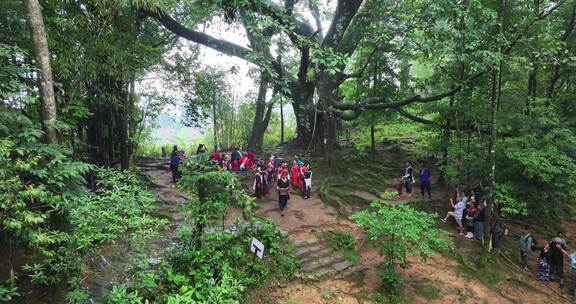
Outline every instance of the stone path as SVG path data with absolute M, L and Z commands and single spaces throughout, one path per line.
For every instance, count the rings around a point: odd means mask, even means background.
M 320 279 L 339 275 L 352 268 L 354 264 L 345 258 L 343 253 L 339 251 L 336 251 L 329 246 L 328 242 L 319 239 L 315 240 L 298 240 L 294 241 L 296 248 L 295 255 L 300 265 L 300 272 L 298 276 L 302 279 L 307 280 Z

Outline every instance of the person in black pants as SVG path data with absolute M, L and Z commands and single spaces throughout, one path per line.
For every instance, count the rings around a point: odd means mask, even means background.
M 403 176 L 406 189 L 406 191 L 410 196 L 412 191 L 413 175 L 413 169 L 410 163 L 411 162 L 406 162 L 406 167 L 404 176 Z
M 289 199 L 290 183 L 288 177 L 288 173 L 287 171 L 283 171 L 281 177 L 278 181 L 277 183 L 277 187 L 279 198 L 279 207 L 281 211 L 281 216 L 284 216 L 284 210 L 286 207 L 287 203 Z

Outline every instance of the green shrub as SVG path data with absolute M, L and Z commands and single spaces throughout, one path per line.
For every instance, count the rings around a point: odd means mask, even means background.
M 378 267 L 378 273 L 383 278 L 386 288 L 392 293 L 396 293 L 400 285 L 400 277 L 397 273 L 397 266 L 407 269 L 410 265 L 407 255 L 419 256 L 423 261 L 436 250 L 444 251 L 452 247 L 450 242 L 441 236 L 446 233 L 434 227 L 434 221 L 435 215 L 415 210 L 405 205 L 388 206 L 375 201 L 371 206 L 373 210 L 366 210 L 352 215 L 352 219 L 366 232 L 366 236 L 379 251 L 380 255 L 384 258 L 384 262 Z

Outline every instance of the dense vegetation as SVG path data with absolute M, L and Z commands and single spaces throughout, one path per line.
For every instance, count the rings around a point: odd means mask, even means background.
M 23 296 L 21 284 L 66 286 L 71 303 L 86 298 L 77 278 L 84 258 L 98 251 L 101 245 L 121 241 L 137 244 L 167 225 L 152 215 L 156 200 L 134 171 L 137 154 L 159 156 L 159 145 L 147 145 L 154 119 L 168 108 L 182 109 L 183 123 L 203 129 L 209 148 L 227 149 L 241 144 L 252 150 L 287 142 L 322 157 L 324 169 L 347 175 L 346 152 L 373 158 L 369 175 L 349 175 L 348 186 L 361 185 L 367 176 L 374 181 L 369 191 L 386 199 L 391 194 L 380 192 L 387 180 L 378 174 L 377 156 L 382 142 L 401 145 L 409 141 L 413 154 L 405 158 L 436 162 L 443 182 L 483 191 L 488 206 L 487 222 L 501 216 L 552 222 L 574 211 L 576 192 L 576 37 L 576 1 L 435 0 L 281 0 L 118 0 L 5 0 L 0 2 L 0 256 L 8 262 L 1 264 L 0 303 Z M 247 288 L 263 281 L 269 274 L 263 265 L 272 262 L 276 271 L 288 274 L 295 266 L 285 258 L 280 234 L 270 223 L 249 221 L 255 205 L 233 175 L 211 172 L 197 175 L 192 167 L 179 184 L 189 195 L 193 228 L 182 231 L 177 247 L 158 273 L 135 280 L 134 286 L 116 287 L 107 300 L 112 303 L 149 300 L 169 303 L 238 302 L 245 298 Z M 370 236 L 383 240 L 394 236 L 398 228 L 375 220 L 391 214 L 409 222 L 418 217 L 417 227 L 406 226 L 414 237 L 399 248 L 380 247 L 386 259 L 382 274 L 394 282 L 393 264 L 404 258 L 431 223 L 430 217 L 402 208 L 374 208 L 354 217 Z M 209 226 L 217 226 L 231 204 L 242 209 L 249 224 L 232 233 L 205 233 Z M 217 68 L 203 65 L 201 46 L 244 61 L 249 67 L 248 75 L 240 75 L 236 66 Z M 265 239 L 278 252 L 263 262 L 252 262 L 241 249 L 249 240 L 248 231 Z M 342 184 L 335 173 L 318 185 L 322 198 L 337 205 L 342 214 L 346 209 L 337 194 Z M 248 94 L 238 95 L 229 86 L 240 78 L 250 78 L 255 87 Z M 186 152 L 194 151 L 195 146 L 184 142 Z M 419 247 L 417 253 L 426 254 L 430 249 Z M 243 275 L 249 269 L 256 274 L 250 277 Z

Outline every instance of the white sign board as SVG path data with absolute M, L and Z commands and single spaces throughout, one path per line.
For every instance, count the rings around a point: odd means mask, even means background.
M 263 258 L 264 249 L 264 245 L 259 241 L 255 238 L 253 236 L 251 244 L 250 251 L 260 258 Z

